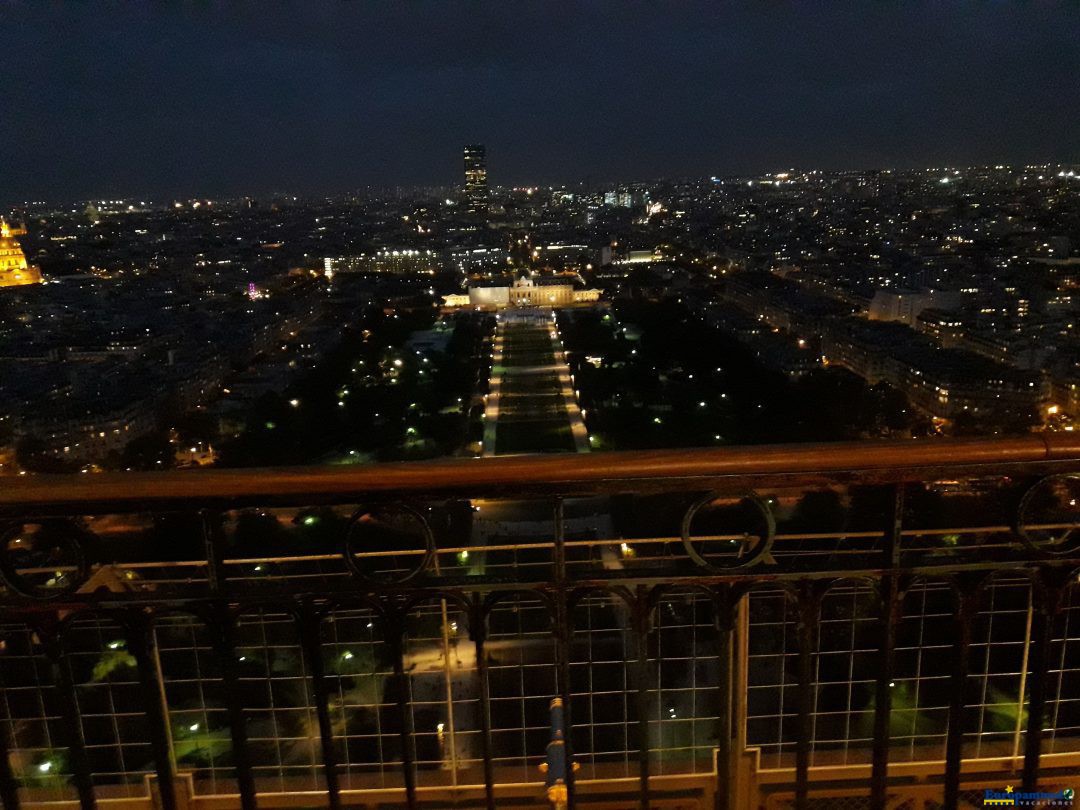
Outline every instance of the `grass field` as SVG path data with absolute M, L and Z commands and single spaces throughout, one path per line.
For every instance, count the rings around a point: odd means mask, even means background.
M 560 387 L 557 363 L 547 327 L 523 323 L 509 323 L 505 328 L 503 345 L 502 376 L 495 444 L 496 454 L 557 452 L 573 452 L 575 447 Z

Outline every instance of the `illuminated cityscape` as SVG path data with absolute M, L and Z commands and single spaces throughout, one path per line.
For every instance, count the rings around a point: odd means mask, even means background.
M 475 228 L 473 186 L 323 199 L 115 201 L 15 208 L 9 219 L 37 225 L 4 232 L 5 275 L 24 285 L 5 289 L 0 414 L 8 471 L 166 469 L 212 458 L 222 464 L 352 462 L 458 455 L 473 447 L 490 374 L 481 345 L 492 341 L 500 311 L 535 308 L 553 310 L 593 448 L 614 449 L 893 437 L 991 435 L 1031 431 L 1070 432 L 1080 412 L 1074 307 L 1079 265 L 1072 253 L 1079 181 L 1072 167 L 1058 165 L 845 173 L 811 171 L 587 189 L 581 186 L 492 188 L 485 229 Z
M 633 8 L 603 3 L 550 17 L 551 7 L 317 5 L 301 10 L 148 7 L 128 19 L 103 6 L 34 7 L 0 6 L 10 50 L 0 221 L 0 793 L 3 809 L 202 810 L 312 807 L 625 810 L 960 810 L 990 806 L 1073 807 L 1080 778 L 1080 162 L 1064 90 L 1079 57 L 1080 19 L 1050 8 L 776 9 Z

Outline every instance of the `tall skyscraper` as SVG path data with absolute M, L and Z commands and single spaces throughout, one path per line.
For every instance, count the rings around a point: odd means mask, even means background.
M 465 177 L 464 190 L 470 214 L 483 215 L 487 214 L 488 195 L 486 161 L 486 149 L 484 145 L 478 144 L 464 146 L 464 171 Z

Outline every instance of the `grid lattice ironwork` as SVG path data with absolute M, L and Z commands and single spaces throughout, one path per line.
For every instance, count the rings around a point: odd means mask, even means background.
M 377 792 L 420 807 L 422 795 L 469 795 L 491 808 L 502 785 L 544 787 L 543 765 L 564 767 L 572 806 L 578 787 L 639 782 L 643 806 L 666 777 L 705 777 L 720 806 L 734 806 L 741 754 L 754 749 L 763 770 L 786 773 L 795 808 L 824 801 L 811 776 L 850 767 L 871 785 L 851 806 L 889 807 L 889 775 L 908 764 L 940 762 L 944 806 L 962 802 L 959 763 L 996 757 L 1016 763 L 1015 782 L 1037 785 L 1042 761 L 1080 749 L 1079 551 L 1071 538 L 1076 519 L 1058 508 L 1080 454 L 1061 465 L 1011 465 L 1009 475 L 968 477 L 920 468 L 894 481 L 845 470 L 800 483 L 782 469 L 753 477 L 754 492 L 736 478 L 688 479 L 673 474 L 621 482 L 607 494 L 570 482 L 553 494 L 494 482 L 467 500 L 414 487 L 355 508 L 355 491 L 296 506 L 188 493 L 165 509 L 105 500 L 7 505 L 0 559 L 5 619 L 0 629 L 0 728 L 3 745 L 0 784 L 6 805 L 77 799 L 85 808 L 107 798 L 149 798 L 155 785 L 167 810 L 173 810 L 178 775 L 189 777 L 194 798 L 239 794 L 245 810 L 261 795 L 322 797 L 336 808 L 345 793 Z M 562 703 L 566 724 L 562 763 L 552 760 L 553 706 Z M 1019 502 L 1019 516 L 1010 524 L 1002 504 Z

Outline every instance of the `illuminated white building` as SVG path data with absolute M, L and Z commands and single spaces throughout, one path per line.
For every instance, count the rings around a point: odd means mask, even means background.
M 469 287 L 467 293 L 444 296 L 444 301 L 447 307 L 471 307 L 485 309 L 500 309 L 512 307 L 562 307 L 599 301 L 601 291 L 597 289 L 575 289 L 571 282 L 558 277 L 535 280 L 524 277 L 515 281 L 512 286 L 493 286 Z

